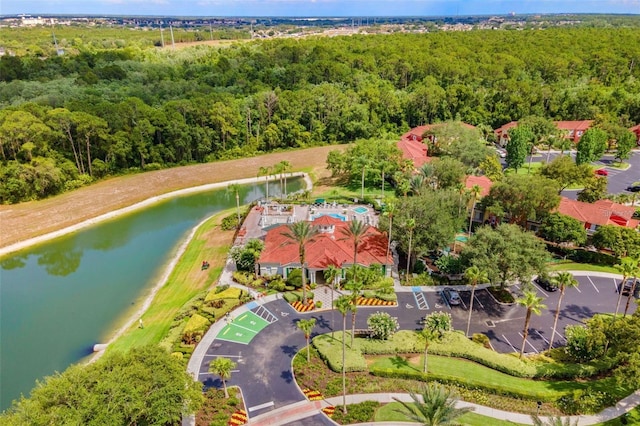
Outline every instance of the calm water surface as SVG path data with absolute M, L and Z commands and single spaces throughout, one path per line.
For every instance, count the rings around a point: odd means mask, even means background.
M 223 189 L 179 197 L 156 204 L 144 210 L 103 223 L 6 257 L 0 260 L 0 411 L 8 408 L 13 400 L 23 394 L 27 396 L 37 380 L 56 371 L 61 371 L 90 354 L 94 344 L 103 341 L 124 313 L 142 303 L 144 294 L 151 286 L 188 232 L 203 219 L 221 210 L 235 206 L 235 196 L 230 196 Z M 240 194 L 242 204 L 264 197 L 264 184 L 242 186 Z M 289 181 L 289 191 L 300 189 L 303 184 L 301 179 Z M 269 194 L 277 194 L 279 184 L 271 183 Z

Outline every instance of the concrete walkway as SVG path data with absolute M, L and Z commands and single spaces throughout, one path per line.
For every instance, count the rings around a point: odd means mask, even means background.
M 248 425 L 284 425 L 290 422 L 319 414 L 324 407 L 333 406 L 340 410 L 343 400 L 342 396 L 338 396 L 319 401 L 304 401 L 284 407 L 256 417 L 249 421 Z M 640 404 L 640 390 L 618 402 L 615 407 L 610 407 L 595 415 L 572 416 L 567 418 L 573 423 L 577 421 L 579 426 L 587 426 L 607 421 L 621 416 Z M 533 422 L 530 415 L 525 414 L 508 412 L 463 401 L 458 401 L 457 408 L 466 407 L 473 408 L 473 413 L 493 418 L 532 426 Z M 347 405 L 368 401 L 377 401 L 384 404 L 397 401 L 412 402 L 410 395 L 405 393 L 377 393 L 375 394 L 364 394 L 346 395 L 346 401 Z M 409 422 L 373 422 L 369 423 L 359 423 L 359 425 L 369 425 L 373 426 L 386 425 L 417 424 Z M 541 417 L 542 421 L 548 421 L 549 417 Z

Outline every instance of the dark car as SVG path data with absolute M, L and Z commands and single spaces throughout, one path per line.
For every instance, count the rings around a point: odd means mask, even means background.
M 637 299 L 640 299 L 640 278 L 636 278 L 630 277 L 625 280 L 624 283 L 618 283 L 618 291 L 622 291 L 621 292 L 623 296 L 628 296 L 633 288 L 634 284 L 634 280 L 637 280 L 633 296 Z
M 541 276 L 543 275 L 536 277 L 534 281 L 537 284 L 543 289 L 550 292 L 554 292 L 558 290 L 558 286 L 553 282 L 549 276 Z
M 632 192 L 640 192 L 640 185 L 634 185 L 627 187 L 626 190 Z

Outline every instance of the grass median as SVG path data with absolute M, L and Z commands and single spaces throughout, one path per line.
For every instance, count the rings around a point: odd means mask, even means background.
M 225 264 L 228 252 L 231 245 L 234 231 L 222 231 L 219 225 L 224 217 L 234 212 L 235 207 L 218 213 L 207 220 L 199 226 L 166 282 L 154 296 L 150 306 L 142 316 L 143 328 L 136 322 L 109 346 L 108 351 L 125 351 L 133 347 L 149 344 L 158 344 L 167 334 L 176 315 L 184 305 L 200 293 L 211 287 L 218 279 Z M 207 269 L 201 270 L 202 260 L 207 260 L 211 266 Z

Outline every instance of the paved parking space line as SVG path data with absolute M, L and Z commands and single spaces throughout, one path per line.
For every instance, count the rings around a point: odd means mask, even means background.
M 451 310 L 451 306 L 450 306 L 449 302 L 442 291 L 439 291 L 438 293 L 440 296 L 442 300 L 445 304 L 449 310 Z
M 577 292 L 581 293 L 583 292 L 579 289 L 579 285 L 577 286 L 571 287 L 577 291 Z
M 503 333 L 502 336 L 504 339 L 509 345 L 513 350 L 514 352 L 518 352 L 518 351 L 511 343 L 506 337 Z
M 599 293 L 599 290 L 598 289 L 591 279 L 591 277 L 589 276 L 587 276 L 588 279 L 596 291 L 597 292 Z
M 618 284 L 616 278 L 613 278 L 614 288 L 614 290 L 617 294 L 618 290 Z
M 538 334 L 538 336 L 544 340 L 548 345 L 549 341 L 550 340 L 547 340 L 537 329 L 533 330 Z
M 248 408 L 247 411 L 250 412 L 255 411 L 266 408 L 274 406 L 274 402 L 272 401 L 269 402 L 253 406 Z
M 536 353 L 540 353 L 539 352 L 528 340 L 525 340 L 525 347 L 527 343 Z M 523 334 L 519 332 L 518 334 L 519 334 L 521 338 L 524 338 Z
M 477 303 L 477 305 L 478 303 L 483 310 L 484 308 L 484 306 L 480 300 L 477 296 L 478 295 L 474 294 L 474 298 Z
M 429 306 L 425 296 L 423 292 L 420 291 L 418 292 L 413 291 L 413 295 L 415 300 L 418 308 L 420 310 L 428 310 Z

